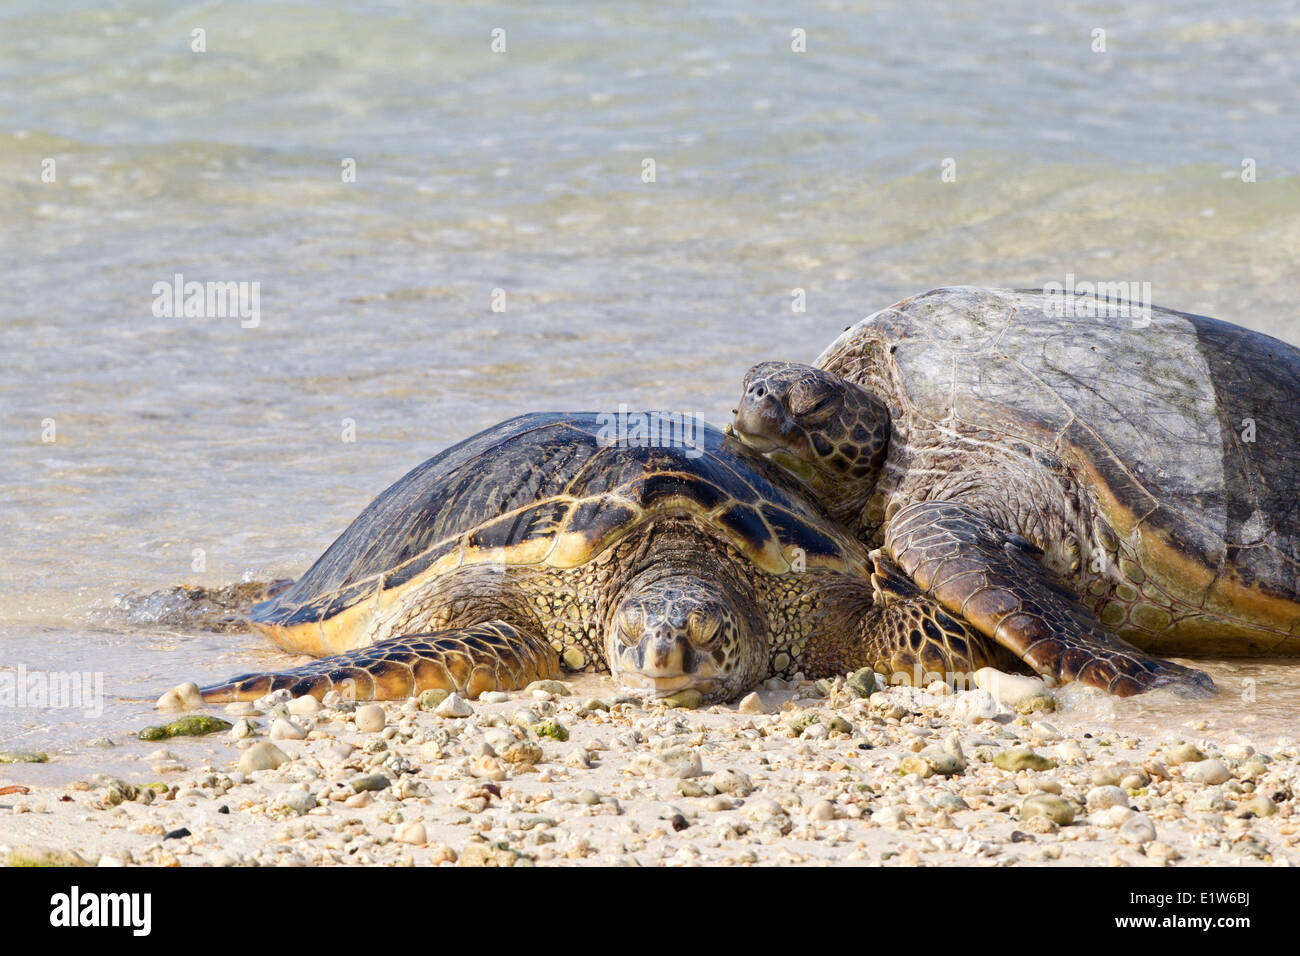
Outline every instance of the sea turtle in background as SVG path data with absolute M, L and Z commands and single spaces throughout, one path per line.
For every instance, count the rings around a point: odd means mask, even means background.
M 878 571 L 897 570 L 966 625 L 1013 651 L 1040 673 L 1084 681 L 1124 695 L 1167 683 L 1187 692 L 1213 688 L 1207 676 L 1144 654 L 1201 656 L 1294 655 L 1300 651 L 1300 349 L 1213 318 L 1160 309 L 1117 309 L 1111 300 L 1028 291 L 945 288 L 910 298 L 864 319 L 844 332 L 811 367 L 771 361 L 750 370 L 733 426 L 738 436 L 798 477 L 872 552 Z
M 696 424 L 694 438 L 643 446 L 611 439 L 610 416 L 591 413 L 536 413 L 514 418 L 449 448 L 416 468 L 376 498 L 293 586 L 251 609 L 251 623 L 287 650 L 324 658 L 285 673 L 246 675 L 202 691 L 205 701 L 255 698 L 279 688 L 320 697 L 333 687 L 353 698 L 398 698 L 441 687 L 471 698 L 491 689 L 514 690 L 568 670 L 608 670 L 636 690 L 659 697 L 694 688 L 708 701 L 735 697 L 768 676 L 829 676 L 869 665 L 882 672 L 962 672 L 1015 660 L 993 642 L 980 638 L 920 595 L 904 578 L 873 577 L 866 550 L 806 501 L 786 473 L 715 428 Z

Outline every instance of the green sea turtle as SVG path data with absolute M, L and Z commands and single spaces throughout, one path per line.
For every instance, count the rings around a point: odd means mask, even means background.
M 881 671 L 961 672 L 1009 660 L 1003 650 L 932 607 L 904 578 L 873 574 L 865 549 L 805 501 L 788 475 L 722 432 L 704 425 L 656 447 L 618 441 L 608 414 L 538 413 L 514 418 L 453 446 L 419 466 L 377 497 L 293 586 L 251 609 L 251 623 L 285 649 L 324 658 L 283 674 L 249 674 L 203 690 L 206 701 L 254 698 L 277 688 L 320 697 L 333 687 L 354 698 L 398 698 L 432 688 L 453 689 L 470 698 L 492 689 L 515 689 L 569 670 L 609 670 L 632 688 L 660 697 L 693 687 L 711 701 L 734 697 L 769 675 L 827 676 L 870 665 Z
M 798 477 L 872 552 L 878 570 L 895 569 L 975 631 L 997 641 L 1042 673 L 1084 681 L 1126 695 L 1168 682 L 1188 692 L 1213 688 L 1206 675 L 1149 656 L 1295 655 L 1300 651 L 1300 351 L 1276 339 L 1214 319 L 1157 308 L 1120 307 L 1104 298 L 950 287 L 907 299 L 848 328 L 811 367 L 774 361 L 750 370 L 733 426 L 738 436 Z

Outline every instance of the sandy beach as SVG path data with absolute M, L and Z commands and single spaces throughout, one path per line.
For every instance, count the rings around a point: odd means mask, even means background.
M 203 736 L 151 741 L 115 736 L 114 758 L 139 769 L 113 777 L 94 773 L 65 785 L 34 783 L 25 763 L 0 765 L 0 856 L 13 865 L 185 866 L 296 865 L 639 865 L 1288 866 L 1300 861 L 1300 823 L 1293 811 L 1300 775 L 1294 738 L 1242 744 L 1240 733 L 1195 720 L 1178 732 L 1116 733 L 1064 701 L 1087 690 L 1053 689 L 1032 678 L 983 674 L 978 689 L 881 687 L 865 698 L 863 678 L 769 683 L 737 703 L 693 709 L 627 697 L 606 677 L 591 677 L 468 701 L 434 692 L 421 699 L 373 704 L 272 695 L 256 703 L 202 709 L 231 727 Z M 160 712 L 160 724 L 184 716 Z

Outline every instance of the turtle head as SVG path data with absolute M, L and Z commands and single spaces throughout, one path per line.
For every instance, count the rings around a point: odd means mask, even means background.
M 709 701 L 724 701 L 754 687 L 762 677 L 766 661 L 766 641 L 752 614 L 726 583 L 695 574 L 677 574 L 652 580 L 633 581 L 614 609 L 605 642 L 611 674 L 627 686 L 662 697 L 695 688 Z
M 860 516 L 885 460 L 890 433 L 890 417 L 887 405 L 864 389 L 828 372 L 810 366 L 786 362 L 764 362 L 752 368 L 745 377 L 741 402 L 734 413 L 733 431 L 740 440 L 785 469 L 809 489 L 835 519 L 855 523 Z

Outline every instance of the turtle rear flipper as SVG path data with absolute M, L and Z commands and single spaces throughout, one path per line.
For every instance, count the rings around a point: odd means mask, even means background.
M 278 673 L 247 674 L 200 690 L 205 702 L 253 700 L 282 687 L 295 696 L 311 695 L 319 699 L 332 689 L 353 700 L 388 700 L 414 696 L 427 689 L 444 689 L 472 699 L 487 691 L 521 689 L 533 681 L 558 677 L 562 671 L 556 651 L 540 637 L 500 620 L 448 630 L 399 636 Z
M 888 524 L 884 549 L 921 590 L 974 629 L 1005 646 L 1040 673 L 1097 686 L 1120 696 L 1128 696 L 1164 686 L 1183 696 L 1207 696 L 1217 692 L 1212 680 L 1204 673 L 1147 655 L 1108 631 L 1075 594 L 1035 560 L 1034 546 L 1002 531 L 975 509 L 954 501 L 925 501 L 903 507 Z

